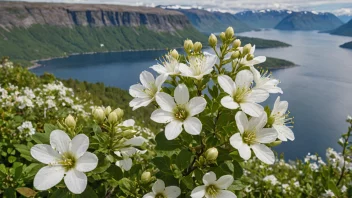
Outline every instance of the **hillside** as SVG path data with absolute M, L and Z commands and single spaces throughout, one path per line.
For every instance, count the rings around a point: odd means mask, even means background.
M 349 21 L 349 22 L 335 29 L 330 32 L 332 34 L 346 36 L 352 36 L 352 20 Z
M 352 41 L 350 42 L 345 43 L 341 45 L 340 46 L 340 47 L 350 49 L 352 49 Z
M 245 23 L 254 28 L 274 28 L 280 21 L 291 13 L 291 11 L 283 10 L 260 10 L 256 11 L 245 11 L 237 13 L 235 15 L 239 20 Z
M 338 16 L 337 16 L 341 21 L 345 23 L 349 22 L 352 18 L 352 15 L 340 15 Z
M 130 50 L 149 49 L 161 49 L 182 46 L 184 38 L 206 41 L 207 37 L 196 30 L 182 13 L 176 11 L 157 8 L 111 5 L 70 4 L 66 4 L 11 2 L 2 2 L 0 9 L 0 52 L 0 56 L 9 56 L 16 60 L 26 60 L 26 61 L 51 57 L 60 57 L 75 53 L 98 52 Z
M 230 13 L 212 12 L 200 9 L 177 9 L 177 11 L 179 11 L 186 15 L 194 27 L 196 27 L 200 32 L 209 33 L 217 33 L 217 32 L 222 29 L 226 29 L 229 25 L 230 26 L 234 27 L 236 33 L 237 32 L 243 32 L 252 30 L 254 29 L 250 27 L 246 24 L 242 22 Z
M 275 28 L 275 29 L 284 30 L 302 30 L 306 31 L 311 30 L 317 30 L 324 31 L 334 29 L 338 27 L 344 23 L 334 15 L 330 13 L 326 13 L 304 12 L 293 12 L 293 13 L 284 18 Z
M 257 49 L 271 48 L 282 47 L 287 47 L 291 46 L 291 45 L 280 41 L 257 38 L 250 37 L 238 36 L 239 37 L 236 37 L 240 39 L 242 43 L 250 43 L 255 44 Z

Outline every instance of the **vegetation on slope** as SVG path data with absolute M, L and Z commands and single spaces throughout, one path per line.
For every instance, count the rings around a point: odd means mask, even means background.
M 255 44 L 257 49 L 263 48 L 267 48 L 284 47 L 288 47 L 292 45 L 279 41 L 275 40 L 262 39 L 260 38 L 247 37 L 239 36 L 238 39 L 240 39 L 242 43 L 250 43 Z
M 200 33 L 194 28 L 190 26 L 189 28 L 177 31 L 172 34 L 152 31 L 142 26 L 133 28 L 129 27 L 86 27 L 78 26 L 73 28 L 42 25 L 34 25 L 28 28 L 14 28 L 9 32 L 0 27 L 0 56 L 9 56 L 16 61 L 28 61 L 56 57 L 66 56 L 70 54 L 81 53 L 132 50 L 155 49 L 159 49 L 175 47 L 179 47 L 183 45 L 184 38 L 195 39 L 203 42 L 207 40 L 206 36 Z
M 267 57 L 266 61 L 263 63 L 258 65 L 258 67 L 259 67 L 269 70 L 281 69 L 295 66 L 295 62 L 294 64 L 293 62 L 281 59 L 269 57 Z

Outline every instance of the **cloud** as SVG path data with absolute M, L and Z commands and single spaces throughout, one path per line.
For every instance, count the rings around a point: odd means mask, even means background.
M 352 9 L 352 4 L 351 0 L 270 0 L 203 0 L 180 0 L 176 1 L 172 0 L 24 0 L 22 1 L 37 2 L 54 2 L 77 3 L 87 3 L 118 4 L 138 6 L 145 6 L 168 5 L 175 5 L 176 2 L 179 5 L 201 7 L 207 9 L 217 10 L 221 11 L 238 12 L 244 10 L 276 9 L 286 9 L 298 11 L 300 10 L 319 11 L 329 11 L 339 15 L 345 13 L 349 14 Z

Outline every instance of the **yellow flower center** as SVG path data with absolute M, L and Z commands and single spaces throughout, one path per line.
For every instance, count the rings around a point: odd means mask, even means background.
M 76 163 L 76 157 L 74 156 L 75 155 L 69 152 L 65 152 L 67 153 L 63 153 L 61 160 L 57 163 L 61 165 L 66 169 L 64 170 L 68 171 L 73 168 L 75 167 Z
M 237 89 L 233 97 L 235 102 L 240 103 L 244 102 L 245 97 L 250 91 L 250 89 L 242 87 L 241 87 L 237 88 Z
M 155 198 L 167 198 L 163 193 L 159 193 L 155 195 Z
M 158 90 L 158 89 L 154 83 L 149 84 L 151 85 L 151 86 L 150 90 L 149 88 L 145 89 L 144 90 L 145 93 L 152 97 L 154 97 L 156 93 Z
M 212 197 L 216 197 L 217 193 L 218 195 L 219 189 L 217 186 L 213 185 L 210 185 L 206 187 L 206 193 L 207 195 Z
M 174 115 L 176 119 L 183 121 L 187 118 L 189 114 L 187 110 L 186 111 L 185 107 L 181 106 L 177 106 L 174 110 Z
M 243 142 L 249 145 L 255 143 L 256 141 L 256 135 L 254 131 L 246 131 L 242 134 L 242 138 Z

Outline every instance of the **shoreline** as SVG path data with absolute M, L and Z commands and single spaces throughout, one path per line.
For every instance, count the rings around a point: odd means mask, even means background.
M 35 60 L 30 61 L 32 65 L 26 68 L 29 70 L 35 69 L 36 68 L 41 67 L 44 65 L 37 63 L 41 61 L 46 61 L 50 60 L 57 59 L 67 58 L 71 56 L 82 55 L 93 54 L 102 53 L 106 53 L 123 52 L 131 52 L 148 51 L 154 51 L 165 50 L 169 50 L 167 49 L 156 49 L 150 48 L 152 49 L 141 49 L 135 50 L 131 49 L 129 50 L 111 51 L 93 52 L 74 53 L 73 53 L 66 56 L 53 57 L 41 59 Z M 184 47 L 182 47 L 174 47 L 171 49 L 180 49 Z

